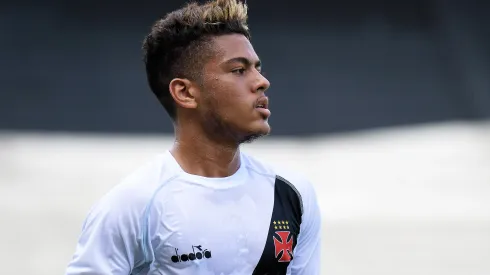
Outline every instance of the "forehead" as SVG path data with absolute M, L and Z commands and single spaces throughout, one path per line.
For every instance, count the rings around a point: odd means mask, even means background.
M 257 61 L 259 59 L 252 45 L 248 39 L 244 35 L 238 34 L 231 34 L 227 35 L 223 35 L 213 38 L 213 45 L 216 52 L 215 61 L 218 63 L 220 63 L 233 58 L 239 57 L 243 57 L 253 62 Z

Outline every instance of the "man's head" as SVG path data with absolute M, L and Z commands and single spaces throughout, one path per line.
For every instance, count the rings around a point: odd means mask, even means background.
M 244 142 L 269 133 L 270 128 L 267 122 L 269 115 L 267 99 L 264 94 L 270 84 L 262 75 L 260 61 L 250 42 L 250 35 L 247 24 L 247 6 L 238 0 L 216 0 L 201 5 L 193 3 L 169 14 L 155 23 L 149 35 L 145 38 L 143 48 L 147 75 L 150 87 L 176 124 L 189 124 L 198 125 L 207 134 L 225 141 Z

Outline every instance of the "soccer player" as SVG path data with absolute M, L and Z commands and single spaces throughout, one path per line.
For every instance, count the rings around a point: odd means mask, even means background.
M 273 168 L 240 151 L 240 144 L 268 134 L 270 130 L 268 119 L 270 115 L 268 99 L 265 94 L 271 83 L 261 74 L 261 63 L 251 44 L 247 20 L 247 5 L 236 0 L 217 0 L 202 4 L 190 4 L 167 15 L 155 23 L 143 43 L 144 56 L 149 86 L 171 117 L 175 126 L 175 142 L 173 147 L 135 171 L 102 198 L 91 210 L 84 223 L 74 256 L 67 269 L 67 275 L 85 274 L 96 275 L 125 274 L 208 275 L 262 275 L 269 274 L 316 275 L 320 273 L 320 213 L 313 187 L 307 180 L 290 172 Z

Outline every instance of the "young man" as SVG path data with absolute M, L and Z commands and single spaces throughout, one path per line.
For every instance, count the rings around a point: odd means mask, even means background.
M 268 117 L 270 113 L 265 92 L 270 84 L 262 74 L 260 61 L 251 44 L 247 22 L 247 6 L 236 0 L 216 0 L 205 4 L 190 4 L 157 21 L 144 42 L 145 63 L 150 87 L 174 121 L 176 138 L 173 148 L 142 167 L 107 194 L 90 212 L 85 222 L 75 253 L 66 274 L 108 275 L 112 274 L 225 275 L 276 274 L 315 275 L 320 273 L 320 214 L 314 190 L 309 182 L 286 171 L 278 171 L 239 151 L 239 145 L 269 133 Z

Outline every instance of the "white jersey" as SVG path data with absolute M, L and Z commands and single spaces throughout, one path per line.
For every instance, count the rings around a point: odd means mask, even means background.
M 282 274 L 303 275 L 316 275 L 320 273 L 320 213 L 314 190 L 310 183 L 300 177 L 280 173 L 241 152 L 241 166 L 233 176 L 222 178 L 206 178 L 184 172 L 170 153 L 166 152 L 136 171 L 102 198 L 91 210 L 85 221 L 74 256 L 67 269 L 66 275 L 156 274 L 175 275 L 278 275 Z

